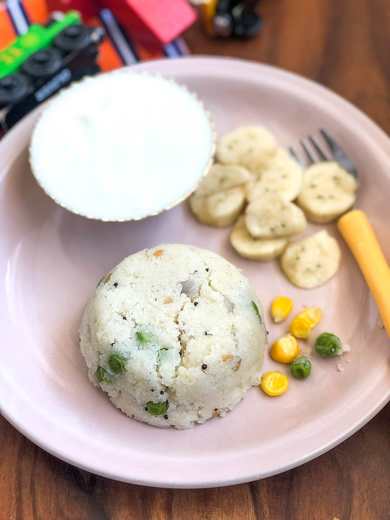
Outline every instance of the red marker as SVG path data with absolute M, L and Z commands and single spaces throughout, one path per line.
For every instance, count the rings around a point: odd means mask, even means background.
M 187 0 L 100 0 L 102 7 L 106 7 L 111 10 L 120 23 L 136 42 L 149 48 L 161 47 L 175 39 L 191 25 L 192 25 L 196 18 L 196 14 L 193 8 L 189 4 Z

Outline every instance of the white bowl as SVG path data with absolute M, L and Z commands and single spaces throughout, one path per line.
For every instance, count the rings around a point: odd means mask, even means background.
M 84 80 L 63 91 L 48 104 L 33 132 L 30 151 L 30 157 L 33 174 L 45 192 L 61 206 L 77 214 L 90 218 L 106 221 L 138 220 L 159 213 L 180 203 L 193 191 L 210 166 L 215 146 L 215 136 L 209 115 L 199 100 L 182 85 L 158 75 L 134 72 L 129 68 Z

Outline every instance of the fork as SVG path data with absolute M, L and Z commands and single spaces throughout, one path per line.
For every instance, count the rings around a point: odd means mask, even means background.
M 376 236 L 375 232 L 366 215 L 363 211 L 354 209 L 343 215 L 337 222 L 337 227 L 353 254 L 376 302 L 385 328 L 390 338 L 390 269 Z M 303 151 L 304 159 L 300 158 L 298 153 L 290 146 L 289 154 L 303 166 L 310 166 L 318 162 L 332 160 L 336 162 L 356 179 L 358 179 L 358 171 L 353 162 L 338 143 L 324 129 L 320 129 L 320 134 L 323 142 L 321 146 L 313 135 L 299 141 Z M 328 152 L 324 152 L 324 146 Z
M 291 146 L 288 150 L 291 156 L 303 166 L 310 166 L 317 162 L 328 161 L 332 160 L 336 162 L 356 179 L 358 178 L 357 168 L 349 157 L 338 143 L 332 138 L 328 132 L 323 129 L 320 129 L 321 136 L 330 157 L 323 151 L 324 145 L 320 146 L 317 140 L 313 136 L 309 136 L 305 139 L 299 140 L 304 153 L 305 159 L 300 159 L 299 156 Z

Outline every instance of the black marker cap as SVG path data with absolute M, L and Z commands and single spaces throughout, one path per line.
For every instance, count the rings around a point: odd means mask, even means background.
M 91 41 L 90 31 L 85 25 L 79 24 L 75 24 L 70 26 L 65 29 L 56 37 L 54 41 L 54 45 L 58 48 L 64 51 L 68 52 L 80 49 L 88 45 Z
M 53 48 L 49 48 L 37 52 L 30 56 L 23 65 L 22 68 L 23 72 L 34 78 L 43 78 L 53 74 L 62 66 L 63 62 L 61 55 L 59 51 Z
M 8 105 L 15 104 L 28 94 L 31 90 L 31 85 L 28 79 L 24 74 L 16 73 L 0 79 L 0 107 L 4 107 Z

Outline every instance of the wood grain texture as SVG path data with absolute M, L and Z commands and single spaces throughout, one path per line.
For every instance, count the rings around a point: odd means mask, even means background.
M 121 520 L 331 520 L 335 517 L 341 520 L 390 520 L 390 405 L 359 432 L 332 451 L 305 465 L 278 476 L 246 485 L 210 490 L 173 490 L 151 489 L 118 483 L 86 473 L 59 461 L 36 447 L 0 418 L 0 520 L 22 519 Z M 390 4 L 389 0 L 262 0 L 261 11 L 264 16 L 264 29 L 256 40 L 245 42 L 213 40 L 203 34 L 199 27 L 194 27 L 187 33 L 187 40 L 194 53 L 236 56 L 276 65 L 314 79 L 331 88 L 358 106 L 390 134 L 390 63 L 389 58 Z

